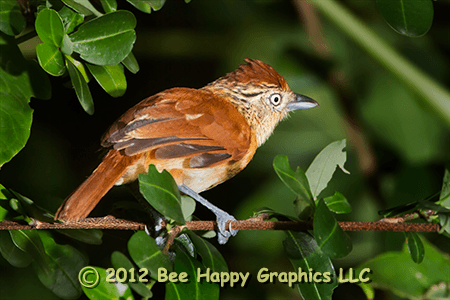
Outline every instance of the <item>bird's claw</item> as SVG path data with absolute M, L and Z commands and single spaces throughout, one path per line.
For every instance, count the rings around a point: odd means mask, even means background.
M 218 238 L 218 242 L 223 245 L 224 244 L 228 241 L 229 237 L 234 236 L 237 234 L 238 230 L 235 230 L 231 229 L 231 222 L 237 220 L 231 215 L 227 214 L 223 214 L 219 216 L 217 216 L 217 223 L 219 231 Z M 228 228 L 226 228 L 227 222 L 228 224 Z

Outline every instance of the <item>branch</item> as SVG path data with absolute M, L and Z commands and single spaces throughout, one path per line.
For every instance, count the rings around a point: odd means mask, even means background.
M 0 222 L 0 230 L 38 229 L 102 229 L 125 230 L 144 230 L 147 224 L 120 219 L 110 216 L 96 218 L 88 218 L 78 221 L 71 221 L 63 224 L 59 223 L 46 223 L 32 218 L 32 224 L 28 224 L 22 220 L 5 220 Z M 404 223 L 412 219 L 411 215 L 406 215 L 401 217 L 383 219 L 373 222 L 338 222 L 341 227 L 344 231 L 398 231 L 421 232 L 437 232 L 441 229 L 438 223 Z M 231 221 L 231 228 L 235 230 L 290 230 L 294 231 L 311 230 L 313 229 L 312 223 L 305 222 L 285 221 L 265 221 L 267 214 L 257 217 L 245 220 Z M 214 221 L 188 221 L 184 226 L 191 230 L 217 230 L 217 223 Z

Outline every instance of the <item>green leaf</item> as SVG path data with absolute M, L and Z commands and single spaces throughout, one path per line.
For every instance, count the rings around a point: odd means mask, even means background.
M 59 15 L 56 11 L 51 9 L 46 8 L 38 13 L 35 23 L 35 27 L 39 37 L 43 42 L 57 47 L 61 46 L 65 32 L 63 21 Z
M 161 9 L 165 3 L 167 1 L 165 0 L 127 0 L 127 1 L 141 11 L 147 13 L 151 13 L 151 10 L 157 11 Z
M 136 38 L 134 29 L 136 25 L 136 20 L 133 14 L 127 11 L 118 11 L 101 16 L 85 23 L 79 27 L 77 31 L 73 33 L 69 36 L 74 45 L 74 51 L 80 54 L 81 58 L 93 64 L 100 65 L 114 65 L 119 63 L 127 57 L 131 51 Z
M 307 200 L 297 197 L 298 198 L 294 200 L 294 209 L 295 213 L 299 220 L 307 220 L 314 215 L 315 207 L 314 203 L 309 199 Z
M 441 229 L 439 233 L 445 232 L 450 235 L 450 214 L 444 213 L 440 213 L 439 215 L 438 213 L 439 219 L 439 223 L 441 227 Z
M 49 285 L 45 285 L 54 293 L 58 296 L 64 299 L 75 299 L 81 296 L 82 290 L 78 280 L 78 274 L 82 268 L 88 264 L 88 257 L 75 248 L 70 245 L 60 245 L 55 243 L 49 232 L 43 231 L 39 231 L 39 235 L 43 243 L 46 253 L 49 258 L 49 269 L 51 270 L 53 278 L 57 278 L 57 280 L 51 281 Z M 38 276 L 44 284 L 47 280 L 42 278 L 46 274 L 40 274 L 38 270 Z
M 341 228 L 323 200 L 321 198 L 317 204 L 317 205 L 313 220 L 314 234 L 315 237 L 319 246 L 330 258 L 335 259 L 343 258 L 351 252 L 352 248 L 352 243 L 348 235 Z
M 97 10 L 95 8 L 88 0 L 61 0 L 63 3 L 78 13 L 85 16 L 88 16 L 93 14 L 97 16 L 101 16 L 102 14 Z
M 157 11 L 161 9 L 165 3 L 167 1 L 165 0 L 142 0 L 149 3 L 153 10 Z
M 377 0 L 376 2 L 383 17 L 390 26 L 397 32 L 403 35 L 411 37 L 419 37 L 425 35 L 431 27 L 434 13 L 432 0 Z
M 318 299 L 331 299 L 334 290 L 338 285 L 336 273 L 329 257 L 323 253 L 312 236 L 307 232 L 301 232 L 285 231 L 287 238 L 282 242 L 286 253 L 294 268 L 296 274 L 300 273 L 301 279 L 297 278 L 295 282 L 303 299 L 313 300 Z M 315 274 L 322 274 L 315 280 L 309 280 L 309 275 L 311 268 Z M 291 286 L 292 284 L 287 283 Z
M 181 274 L 182 272 L 186 272 L 189 280 L 185 283 L 175 282 L 177 283 L 167 282 L 166 287 L 166 299 L 206 299 L 204 300 L 213 299 L 219 299 L 219 284 L 208 283 L 204 278 L 198 279 L 197 274 L 198 276 L 197 270 L 199 267 L 202 271 L 202 275 L 206 273 L 205 268 L 196 260 L 179 248 L 180 247 L 175 246 L 176 252 L 174 267 L 174 272 Z
M 28 104 L 32 96 L 42 99 L 49 99 L 51 95 L 51 88 L 50 83 L 46 74 L 39 66 L 37 62 L 29 61 L 24 59 L 13 38 L 0 32 L 0 95 L 0 137 L 0 167 L 7 162 L 23 148 L 29 137 L 33 111 Z
M 185 0 L 185 3 L 190 3 L 192 1 L 190 0 Z
M 85 80 L 81 74 L 72 62 L 68 59 L 65 60 L 67 69 L 68 69 L 72 84 L 74 88 L 81 105 L 86 112 L 91 115 L 94 113 L 94 105 L 90 91 L 88 86 Z
M 61 52 L 64 54 L 69 56 L 72 55 L 73 51 L 73 44 L 67 34 L 65 34 L 63 39 L 63 43 L 61 47 Z
M 0 252 L 3 257 L 7 261 L 14 267 L 23 268 L 27 267 L 31 263 L 32 259 L 30 255 L 16 247 L 13 242 L 10 235 L 9 231 L 5 230 L 0 230 Z
M 111 256 L 111 260 L 112 264 L 116 271 L 120 268 L 123 268 L 129 272 L 131 272 L 130 270 L 134 269 L 134 275 L 135 281 L 128 280 L 128 285 L 141 296 L 147 298 L 151 298 L 154 296 L 150 290 L 139 278 L 140 275 L 144 273 L 138 271 L 133 264 L 125 255 L 118 251 L 114 251 Z M 145 277 L 143 280 L 147 280 Z
M 26 26 L 26 21 L 21 12 L 19 4 L 16 0 L 1 0 L 0 21 L 0 30 L 6 34 L 12 36 L 20 34 L 24 30 Z
M 38 61 L 40 65 L 45 71 L 51 75 L 55 76 L 59 76 L 63 75 L 65 71 L 65 67 L 63 58 L 62 54 L 56 46 L 46 43 L 41 44 L 37 45 L 36 50 Z
M 414 232 L 405 232 L 407 246 L 409 252 L 412 259 L 415 263 L 419 264 L 423 261 L 424 257 L 424 247 L 422 242 L 418 234 Z
M 114 276 L 108 275 L 105 269 L 98 267 L 91 267 L 90 271 L 94 271 L 91 273 L 86 275 L 86 282 L 94 282 L 98 279 L 98 284 L 93 288 L 89 288 L 82 286 L 83 291 L 88 298 L 92 300 L 103 299 L 118 299 L 133 300 L 134 298 L 131 290 L 129 286 L 123 283 L 115 281 L 114 283 L 107 280 L 113 280 L 116 278 Z
M 182 195 L 181 198 L 181 207 L 184 219 L 185 220 L 190 220 L 195 210 L 196 206 L 196 201 L 192 199 L 192 198 L 188 196 Z
M 139 65 L 135 57 L 131 51 L 128 56 L 122 61 L 122 63 L 128 70 L 134 74 L 136 74 L 139 70 Z
M 303 171 L 298 167 L 295 172 L 290 168 L 287 156 L 283 155 L 277 155 L 273 162 L 273 166 L 275 171 L 279 177 L 288 188 L 295 194 L 299 197 L 304 200 L 309 200 L 313 206 L 312 200 L 312 196 L 309 184 L 307 179 Z
M 127 2 L 128 2 L 134 6 L 134 7 L 143 12 L 146 13 L 150 14 L 151 12 L 151 8 L 150 4 L 145 1 L 137 0 L 127 0 Z
M 334 192 L 336 193 L 332 196 L 324 198 L 324 201 L 332 212 L 339 214 L 343 214 L 351 212 L 352 210 L 351 206 L 347 200 L 344 195 L 338 192 Z
M 30 199 L 12 190 L 9 190 L 20 203 L 21 208 L 25 210 L 27 216 L 29 216 L 41 221 L 51 223 L 54 219 L 54 215 L 53 215 L 46 210 L 39 206 Z
M 148 174 L 139 174 L 139 182 L 140 192 L 149 203 L 159 212 L 165 216 L 174 220 L 182 224 L 185 224 L 185 222 L 181 208 L 181 200 L 177 184 L 171 175 L 164 169 L 160 174 L 154 165 L 150 165 L 149 168 Z
M 59 14 L 63 22 L 65 29 L 65 33 L 68 34 L 72 33 L 75 28 L 79 25 L 83 23 L 84 19 L 82 15 L 75 12 L 71 9 L 65 6 L 59 11 Z
M 113 97 L 118 97 L 123 96 L 127 88 L 127 84 L 124 72 L 123 66 L 119 64 L 106 66 L 92 65 L 87 63 L 86 65 L 91 73 L 99 84 L 107 93 Z
M 447 253 L 441 252 L 426 240 L 422 238 L 426 255 L 423 260 L 422 263 L 418 264 L 412 261 L 408 250 L 405 243 L 402 251 L 386 252 L 364 263 L 355 269 L 355 273 L 359 274 L 363 268 L 370 268 L 370 273 L 371 285 L 384 290 L 390 290 L 401 298 L 416 299 L 425 299 L 423 296 L 433 285 L 449 281 L 450 267 L 450 259 Z
M 46 253 L 38 232 L 35 230 L 11 230 L 10 232 L 12 240 L 16 247 L 30 255 L 34 260 L 33 264 L 40 280 L 46 287 L 50 286 L 55 280 L 55 275 L 50 268 L 50 259 Z
M 10 202 L 14 197 L 14 195 L 7 189 L 2 185 L 0 183 L 0 206 L 8 212 L 15 212 L 15 210 L 11 207 Z
M 228 272 L 227 264 L 225 260 L 219 251 L 210 243 L 193 232 L 189 231 L 188 234 L 191 240 L 194 245 L 197 252 L 202 258 L 202 262 L 205 267 L 210 269 L 212 273 L 213 272 Z
M 344 164 L 346 160 L 346 153 L 344 149 L 346 145 L 346 141 L 344 138 L 343 140 L 334 142 L 330 144 L 321 151 L 315 158 L 309 167 L 306 172 L 306 176 L 311 187 L 311 190 L 315 200 L 318 196 L 324 188 L 325 189 L 328 183 L 331 179 L 336 169 L 336 166 L 339 166 L 343 172 L 349 174 L 349 172 L 344 168 Z
M 105 12 L 105 13 L 109 13 L 114 12 L 117 10 L 117 4 L 116 0 L 100 0 L 102 6 Z
M 158 268 L 163 268 L 170 272 L 172 269 L 172 264 L 170 260 L 167 255 L 163 254 L 152 237 L 148 236 L 145 232 L 139 231 L 132 236 L 128 242 L 128 249 L 129 253 L 135 264 L 142 268 L 146 268 L 149 270 L 150 274 L 149 274 L 153 279 L 157 280 L 158 272 Z
M 102 238 L 103 234 L 102 230 L 98 229 L 66 229 L 62 230 L 58 230 L 56 231 L 71 238 L 82 242 L 87 244 L 98 245 L 102 244 Z
M 439 200 L 435 203 L 438 204 L 439 204 L 447 208 L 450 208 L 450 169 L 448 166 L 445 170 L 442 187 L 440 194 Z
M 71 56 L 65 55 L 66 59 L 68 59 L 76 68 L 81 74 L 87 84 L 88 82 L 89 84 L 90 78 L 88 74 L 88 70 L 85 68 L 84 64 L 77 60 L 76 60 Z

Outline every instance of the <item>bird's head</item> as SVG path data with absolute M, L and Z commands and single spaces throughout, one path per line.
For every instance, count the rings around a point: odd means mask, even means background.
M 257 136 L 258 146 L 262 145 L 271 134 L 278 123 L 287 116 L 290 111 L 299 110 L 303 110 L 319 106 L 316 101 L 308 97 L 292 92 L 284 78 L 269 65 L 259 60 L 253 59 L 244 59 L 249 64 L 244 64 L 234 71 L 220 78 L 204 87 L 204 89 L 212 91 L 219 94 L 232 102 L 239 111 L 245 118 L 250 126 L 255 132 Z

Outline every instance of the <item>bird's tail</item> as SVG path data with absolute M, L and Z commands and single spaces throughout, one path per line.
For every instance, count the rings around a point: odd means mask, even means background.
M 57 219 L 66 221 L 77 220 L 84 218 L 92 211 L 101 199 L 125 173 L 129 167 L 135 162 L 140 159 L 141 155 L 129 156 L 124 155 L 115 150 L 110 150 L 99 165 L 94 171 L 72 194 L 67 197 L 59 208 L 55 216 L 55 221 Z

